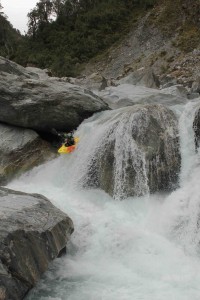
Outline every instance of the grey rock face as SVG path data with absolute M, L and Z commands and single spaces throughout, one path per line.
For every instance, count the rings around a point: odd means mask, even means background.
M 135 85 L 144 86 L 150 88 L 159 88 L 160 85 L 157 77 L 154 73 L 152 69 L 148 68 L 150 69 L 141 68 L 141 69 L 135 71 L 131 73 L 126 77 L 123 78 L 117 83 L 122 84 L 131 84 Z
M 178 128 L 178 123 L 175 116 L 171 110 L 161 105 L 135 105 L 110 112 L 106 112 L 95 128 L 96 139 L 101 141 L 97 145 L 96 149 L 94 148 L 88 157 L 87 173 L 83 182 L 85 186 L 101 188 L 111 195 L 118 199 L 122 199 L 131 196 L 138 196 L 159 191 L 164 191 L 171 190 L 177 184 L 181 161 L 179 149 Z M 98 131 L 100 135 L 98 138 Z
M 97 112 L 108 109 L 108 106 L 97 96 L 90 91 L 81 87 L 70 84 L 56 78 L 41 79 L 25 78 L 21 76 L 11 74 L 3 72 L 0 77 L 0 104 L 1 108 L 0 113 L 0 121 L 9 124 L 41 131 L 49 131 L 53 128 L 55 128 L 62 131 L 74 129 L 86 118 Z
M 19 76 L 22 78 L 34 78 L 36 79 L 40 77 L 36 74 L 30 71 L 25 69 L 21 66 L 5 58 L 0 56 L 0 75 L 4 74 L 2 73 L 7 73 Z
M 199 96 L 199 93 L 188 93 L 188 99 L 191 100 L 198 98 L 199 98 L 200 94 Z
M 175 85 L 173 86 L 172 86 L 161 89 L 161 92 L 167 94 L 171 94 L 171 95 L 183 98 L 187 98 L 188 93 L 187 89 L 183 86 L 181 85 Z
M 196 109 L 198 110 L 196 111 L 193 123 L 193 127 L 195 136 L 195 145 L 196 149 L 199 148 L 200 144 L 200 109 Z
M 5 184 L 8 180 L 21 173 L 27 170 L 48 159 L 54 155 L 48 143 L 39 138 L 38 134 L 31 130 L 0 124 L 0 141 L 1 139 L 0 148 L 0 184 Z
M 49 70 L 47 69 L 42 69 L 34 67 L 27 67 L 24 69 L 38 78 L 43 80 L 44 79 L 48 79 L 49 77 L 48 72 L 49 74 Z
M 17 192 L 8 189 L 0 188 L 0 215 L 1 219 L 0 230 L 0 300 L 18 300 L 23 299 L 26 294 L 38 281 L 42 273 L 46 271 L 50 262 L 57 257 L 68 241 L 73 230 L 73 223 L 69 217 L 51 204 L 46 198 L 40 195 Z
M 199 78 L 195 79 L 197 80 L 193 82 L 191 90 L 193 93 L 199 93 L 200 95 L 200 76 L 197 77 Z
M 104 77 L 99 73 L 94 73 L 89 76 L 83 76 L 79 78 L 74 79 L 74 83 L 78 85 L 83 86 L 91 90 L 97 91 L 104 90 L 108 85 L 108 83 L 105 77 Z
M 159 76 L 160 86 L 161 84 L 162 89 L 168 88 L 178 84 L 177 81 L 177 79 L 173 76 L 170 74 L 163 74 Z
M 109 87 L 104 91 L 99 92 L 99 94 L 109 106 L 114 109 L 123 107 L 127 106 L 131 106 L 135 104 L 162 104 L 168 106 L 173 106 L 179 104 L 185 104 L 188 100 L 186 96 L 180 93 L 172 88 L 164 89 L 165 90 L 152 89 L 145 87 L 141 86 L 137 86 L 125 84 L 122 84 L 116 87 Z

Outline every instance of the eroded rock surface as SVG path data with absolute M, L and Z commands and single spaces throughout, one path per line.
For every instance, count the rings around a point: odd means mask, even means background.
M 108 87 L 103 91 L 98 93 L 110 107 L 110 108 L 114 109 L 123 107 L 127 106 L 131 106 L 135 104 L 162 104 L 168 106 L 175 106 L 173 105 L 188 103 L 187 95 L 185 95 L 180 87 L 181 92 L 179 92 L 178 88 L 172 88 L 160 90 L 156 89 L 149 88 L 142 86 L 137 86 L 126 84 L 122 84 L 116 87 Z
M 157 76 L 156 76 L 151 68 L 147 69 L 143 68 L 140 69 L 130 73 L 129 75 L 123 78 L 118 81 L 119 84 L 131 84 L 140 86 L 144 86 L 150 88 L 159 88 L 160 84 Z
M 63 131 L 69 131 L 76 128 L 84 119 L 92 115 L 93 113 L 108 109 L 108 105 L 103 102 L 103 100 L 89 90 L 63 81 L 57 78 L 49 77 L 42 79 L 37 79 L 34 77 L 30 77 L 18 75 L 18 68 L 14 69 L 12 62 L 7 61 L 6 66 L 0 77 L 0 104 L 1 108 L 0 113 L 0 121 L 8 124 L 32 129 L 40 131 L 50 131 L 54 128 Z M 27 75 L 28 71 L 24 69 L 24 73 Z M 13 66 L 11 72 L 9 65 Z M 23 67 L 19 66 L 22 73 Z M 36 73 L 35 76 L 39 77 Z M 8 70 L 6 73 L 6 67 Z
M 19 76 L 22 78 L 33 78 L 38 79 L 39 77 L 37 74 L 28 70 L 27 70 L 21 66 L 16 63 L 9 60 L 5 58 L 0 56 L 0 75 L 5 76 L 6 74 L 7 73 Z
M 19 128 L 7 125 L 0 124 L 0 141 L 1 139 L 0 148 L 0 184 L 4 184 L 8 182 L 8 180 L 33 167 L 55 156 L 55 154 L 49 144 L 41 139 L 36 132 L 27 129 Z
M 0 300 L 18 300 L 23 299 L 26 294 L 38 281 L 42 273 L 46 271 L 50 262 L 58 256 L 60 252 L 66 245 L 73 230 L 73 224 L 70 218 L 50 203 L 47 198 L 40 195 L 22 193 L 3 188 L 0 188 L 0 216 L 1 220 L 0 227 Z

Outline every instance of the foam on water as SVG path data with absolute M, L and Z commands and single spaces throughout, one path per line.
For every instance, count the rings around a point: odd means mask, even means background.
M 194 136 L 190 136 L 192 123 L 190 119 L 195 110 L 197 104 L 195 102 L 188 105 L 183 112 L 180 123 L 181 144 L 184 162 L 182 167 L 181 188 L 169 195 L 157 195 L 129 198 L 122 201 L 116 201 L 101 190 L 95 189 L 86 190 L 77 185 L 76 178 L 80 172 L 79 181 L 88 161 L 89 151 L 87 147 L 83 153 L 82 143 L 86 139 L 91 139 L 90 147 L 97 142 L 91 135 L 90 128 L 94 126 L 97 119 L 101 122 L 101 114 L 94 117 L 91 122 L 85 122 L 79 130 L 80 144 L 76 152 L 69 155 L 63 156 L 36 168 L 10 183 L 9 187 L 14 189 L 43 194 L 72 218 L 75 228 L 68 250 L 67 256 L 57 259 L 51 266 L 35 289 L 27 296 L 27 300 L 150 300 L 199 300 L 200 294 L 200 280 L 199 239 L 200 189 L 199 185 L 200 167 L 198 166 L 199 156 L 191 144 Z

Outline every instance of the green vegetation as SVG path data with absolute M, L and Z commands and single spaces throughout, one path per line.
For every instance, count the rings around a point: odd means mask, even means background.
M 43 68 L 50 68 L 55 75 L 60 76 L 76 76 L 80 70 L 80 66 L 107 49 L 114 43 L 120 40 L 133 24 L 141 14 L 138 15 L 138 11 L 142 12 L 152 7 L 156 0 L 40 0 L 32 11 L 28 14 L 29 22 L 28 34 L 22 39 L 15 53 L 14 60 L 23 65 L 31 64 Z
M 179 35 L 176 41 L 176 46 L 182 50 L 184 52 L 189 52 L 196 48 L 200 43 L 200 31 L 199 27 L 196 26 L 190 23 L 190 24 L 185 25 L 182 31 Z
M 10 59 L 13 59 L 15 56 L 16 51 L 21 39 L 21 37 L 19 31 L 15 30 L 7 19 L 3 12 L 3 8 L 0 1 L 0 55 L 1 55 Z
M 173 42 L 173 46 L 177 47 L 183 51 L 187 52 L 191 51 L 200 44 L 200 17 L 199 19 L 200 11 L 200 0 L 163 0 L 152 12 L 150 18 L 150 23 L 155 26 L 160 28 L 165 36 L 171 37 L 175 37 L 175 40 Z
M 107 54 L 111 46 L 116 47 L 132 27 L 145 15 L 148 9 L 150 13 L 148 21 L 151 25 L 158 28 L 162 31 L 164 36 L 173 38 L 172 45 L 180 49 L 185 52 L 191 51 L 199 45 L 200 41 L 200 0 L 93 0 L 39 0 L 35 7 L 28 13 L 28 31 L 25 36 L 21 36 L 19 31 L 15 30 L 4 15 L 0 0 L 0 54 L 25 66 L 30 65 L 42 68 L 47 68 L 51 69 L 52 73 L 57 76 L 77 76 L 80 72 L 82 68 L 89 60 L 95 61 L 101 61 Z M 164 59 L 167 54 L 163 49 L 158 55 Z M 173 57 L 167 58 L 167 62 L 173 61 Z M 152 65 L 157 58 L 158 57 L 152 57 Z

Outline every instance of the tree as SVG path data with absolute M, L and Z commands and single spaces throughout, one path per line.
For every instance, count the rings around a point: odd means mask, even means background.
M 65 0 L 52 0 L 52 4 L 53 12 L 57 18 L 59 16 L 64 6 L 65 2 Z
M 3 7 L 1 3 L 1 0 L 0 2 L 0 15 L 1 15 L 5 14 L 2 12 Z
M 28 35 L 31 36 L 35 37 L 36 34 L 38 30 L 39 31 L 42 26 L 42 25 L 50 23 L 52 21 L 53 7 L 53 2 L 49 0 L 39 0 L 41 1 L 36 3 L 36 7 L 30 11 L 27 16 L 28 16 Z
M 37 29 L 38 29 L 38 24 L 39 20 L 38 18 L 38 14 L 36 10 L 37 9 L 34 9 L 29 12 L 27 16 L 28 16 L 28 35 L 35 37 Z
M 47 23 L 51 21 L 51 18 L 53 10 L 53 5 L 52 1 L 48 0 L 39 0 L 41 1 L 37 3 L 36 6 L 38 12 L 38 16 L 39 16 L 41 22 L 43 22 Z

